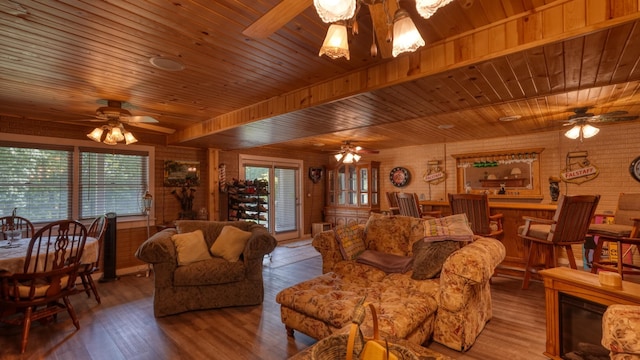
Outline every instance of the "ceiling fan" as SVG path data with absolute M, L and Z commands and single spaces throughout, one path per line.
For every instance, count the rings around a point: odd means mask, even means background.
M 129 105 L 123 101 L 109 100 L 100 100 L 105 101 L 107 106 L 99 107 L 96 111 L 95 117 L 91 119 L 83 119 L 78 121 L 107 122 L 107 126 L 115 126 L 120 127 L 123 123 L 128 125 L 168 134 L 173 134 L 176 130 L 156 125 L 159 121 L 150 116 L 133 116 L 130 111 L 123 107 Z
M 601 123 L 623 121 L 631 121 L 639 118 L 639 115 L 627 115 L 629 112 L 622 110 L 618 110 L 597 115 L 587 112 L 590 107 L 581 107 L 573 109 L 574 114 L 570 116 L 563 126 L 572 126 L 572 128 L 563 134 L 570 139 L 577 139 L 579 138 L 582 143 L 583 138 L 589 138 L 595 136 L 600 130 L 590 123 Z
M 267 38 L 305 10 L 315 2 L 312 0 L 282 0 L 276 6 L 269 10 L 243 31 L 243 35 L 257 39 L 263 39 Z M 374 57 L 374 46 L 377 54 L 378 47 L 383 58 L 388 58 L 392 57 L 392 45 L 390 41 L 390 30 L 392 29 L 393 17 L 398 7 L 397 1 L 390 0 L 386 1 L 380 0 L 358 0 L 358 10 L 362 4 L 367 6 L 369 10 L 377 44 L 372 43 L 372 54 Z M 349 26 L 353 28 L 354 25 L 351 19 Z M 355 28 L 354 33 L 357 33 L 357 22 Z M 358 14 L 356 13 L 353 19 L 356 19 Z
M 331 151 L 338 151 L 334 156 L 339 163 L 353 163 L 359 161 L 361 157 L 361 154 L 376 154 L 380 152 L 378 150 L 368 149 L 363 148 L 359 146 L 353 146 L 350 141 L 344 141 L 341 146 L 340 150 L 328 150 Z

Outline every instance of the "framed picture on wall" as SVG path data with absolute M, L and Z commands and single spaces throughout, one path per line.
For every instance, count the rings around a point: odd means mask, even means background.
M 198 186 L 200 181 L 200 167 L 199 162 L 189 161 L 166 160 L 164 164 L 164 186 L 167 187 Z
M 322 178 L 323 168 L 319 167 L 310 167 L 309 170 L 309 177 L 314 184 L 319 182 Z

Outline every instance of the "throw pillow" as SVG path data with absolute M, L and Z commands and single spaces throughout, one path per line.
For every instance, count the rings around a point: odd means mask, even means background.
M 403 256 L 380 252 L 373 250 L 364 250 L 358 257 L 356 261 L 367 265 L 373 266 L 388 273 L 404 273 L 411 269 L 413 258 L 409 256 Z
M 211 259 L 203 233 L 200 229 L 195 231 L 186 233 L 173 234 L 171 238 L 175 245 L 177 256 L 179 266 L 187 265 L 194 262 Z
M 416 280 L 421 280 L 430 279 L 436 277 L 440 274 L 443 265 L 445 261 L 451 253 L 458 249 L 461 243 L 458 241 L 447 240 L 445 241 L 437 241 L 433 242 L 419 241 L 413 244 L 413 269 L 412 278 Z
M 223 227 L 221 232 L 212 245 L 210 249 L 212 255 L 221 257 L 230 262 L 237 262 L 245 247 L 247 242 L 253 233 L 245 231 L 231 225 L 228 225 Z
M 424 220 L 425 240 L 430 241 L 448 240 L 469 241 L 473 241 L 473 232 L 469 225 L 466 214 L 458 214 L 439 218 Z
M 339 225 L 334 230 L 335 237 L 344 260 L 352 260 L 357 258 L 365 249 L 363 238 L 363 229 L 357 224 L 352 224 L 350 225 Z

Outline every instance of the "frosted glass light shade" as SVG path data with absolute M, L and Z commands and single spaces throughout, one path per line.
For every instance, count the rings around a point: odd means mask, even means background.
M 314 0 L 314 8 L 324 23 L 331 23 L 343 20 L 347 20 L 353 17 L 356 9 L 356 0 Z
M 344 24 L 331 24 L 319 53 L 319 56 L 326 55 L 333 59 L 344 57 L 348 60 L 350 59 L 349 49 L 348 46 L 347 29 Z
M 580 136 L 581 128 L 579 125 L 575 125 L 569 130 L 564 133 L 565 137 L 572 139 L 576 139 Z
M 110 131 L 106 136 L 103 142 L 108 145 L 116 145 L 117 143 L 117 142 L 113 136 L 112 132 Z
M 353 163 L 354 159 L 354 155 L 350 152 L 345 155 L 343 163 L 347 163 L 348 164 Z
M 133 134 L 127 131 L 125 131 L 124 134 L 124 138 L 125 142 L 127 145 L 132 144 L 138 141 L 134 136 Z
M 111 130 L 110 134 L 113 140 L 114 140 L 117 142 L 122 141 L 124 140 L 124 136 L 121 129 L 118 127 L 114 126 Z
M 599 132 L 599 128 L 597 128 L 588 124 L 586 124 L 582 127 L 583 137 L 585 138 L 589 138 L 594 136 Z
M 87 137 L 92 140 L 97 142 L 101 142 L 101 138 L 104 130 L 102 128 L 96 127 L 91 133 L 87 134 Z
M 342 159 L 343 155 L 342 153 L 337 153 L 339 154 L 335 154 L 334 156 L 336 160 L 336 161 L 340 161 Z
M 427 19 L 434 14 L 440 8 L 450 3 L 453 0 L 416 0 L 416 8 L 421 17 Z
M 420 47 L 425 45 L 425 43 L 406 10 L 402 9 L 398 9 L 395 14 L 394 18 L 393 33 L 393 42 L 392 55 L 395 57 L 404 52 L 411 52 L 415 51 Z

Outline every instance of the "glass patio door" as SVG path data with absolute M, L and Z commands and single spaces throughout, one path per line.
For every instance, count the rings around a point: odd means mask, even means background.
M 268 226 L 269 230 L 278 241 L 300 238 L 300 224 L 300 198 L 300 165 L 287 159 L 268 159 L 248 156 L 244 157 L 241 156 L 241 169 L 244 169 L 244 178 L 248 180 L 259 179 L 268 180 L 269 187 Z

